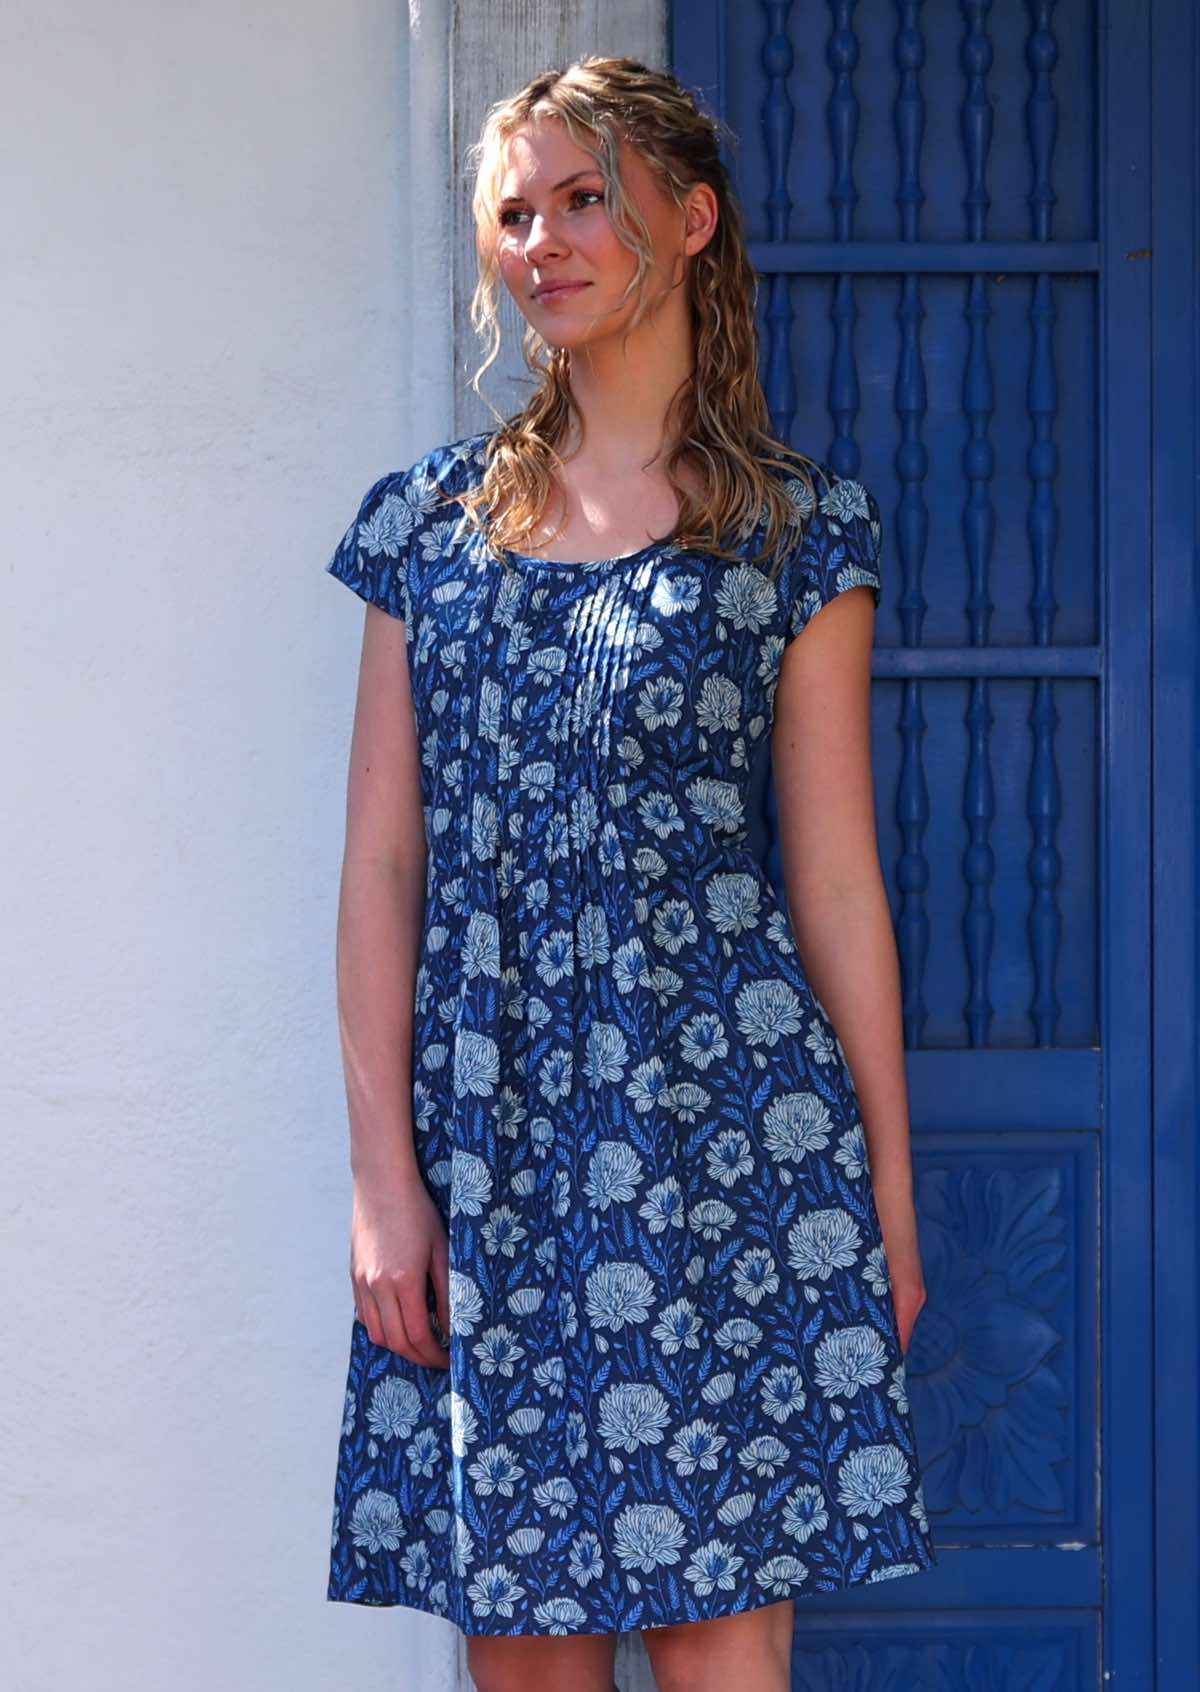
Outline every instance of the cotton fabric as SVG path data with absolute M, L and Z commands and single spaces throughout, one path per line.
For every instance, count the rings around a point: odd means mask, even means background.
M 854 1085 L 835 1029 L 804 976 L 788 912 L 749 845 L 748 792 L 768 750 L 783 651 L 834 596 L 864 584 L 880 602 L 880 509 L 863 483 L 820 468 L 815 508 L 799 478 L 787 482 L 809 525 L 774 581 L 761 565 L 653 543 L 624 557 L 574 564 L 512 553 L 497 561 L 455 506 L 440 499 L 481 479 L 486 431 L 443 445 L 370 486 L 326 569 L 366 601 L 403 620 L 419 745 L 429 872 L 414 1012 L 413 1114 L 416 1156 L 448 1231 L 451 1269 L 450 1371 L 427 1370 L 374 1343 L 355 1316 L 337 1457 L 328 1598 L 367 1605 L 404 1605 L 449 1617 L 465 1632 L 492 1635 L 596 1633 L 704 1619 L 934 1567 L 890 1282 Z

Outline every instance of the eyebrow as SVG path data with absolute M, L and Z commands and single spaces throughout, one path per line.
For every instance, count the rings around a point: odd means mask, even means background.
M 602 174 L 596 167 L 578 171 L 561 180 L 553 186 L 551 192 L 557 192 L 582 177 Z M 517 195 L 509 195 L 502 198 L 499 203 L 500 207 L 521 202 L 525 196 Z

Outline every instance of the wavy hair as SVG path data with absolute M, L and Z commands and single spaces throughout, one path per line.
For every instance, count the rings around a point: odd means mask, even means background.
M 762 524 L 763 545 L 752 561 L 770 560 L 776 574 L 816 500 L 811 475 L 820 465 L 774 437 L 758 372 L 757 275 L 748 257 L 741 212 L 718 144 L 725 127 L 700 109 L 693 95 L 673 76 L 631 58 L 590 56 L 539 73 L 523 89 L 489 108 L 479 139 L 467 151 L 475 175 L 473 209 L 479 276 L 471 304 L 471 324 L 492 343 L 470 383 L 474 389 L 499 352 L 501 336 L 497 312 L 498 206 L 505 142 L 526 123 L 549 117 L 561 119 L 572 139 L 592 157 L 605 182 L 604 203 L 618 238 L 636 254 L 637 267 L 622 301 L 640 296 L 628 330 L 639 324 L 651 303 L 641 288 L 654 258 L 648 230 L 621 177 L 618 150 L 622 139 L 639 154 L 678 207 L 693 184 L 706 182 L 717 196 L 718 222 L 709 243 L 685 261 L 684 283 L 694 337 L 694 367 L 668 406 L 664 468 L 680 503 L 675 528 L 661 540 L 731 559 Z M 525 362 L 537 384 L 522 411 L 506 419 L 489 404 L 500 425 L 489 441 L 482 481 L 457 498 L 494 553 L 518 549 L 562 487 L 556 478 L 571 412 L 584 427 L 570 388 L 570 349 L 556 348 L 527 324 L 523 344 Z M 695 498 L 677 479 L 681 463 L 690 468 L 703 491 Z

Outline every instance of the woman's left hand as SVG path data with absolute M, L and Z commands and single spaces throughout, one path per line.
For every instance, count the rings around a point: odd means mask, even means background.
M 895 1309 L 902 1353 L 907 1354 L 912 1332 L 919 1314 L 926 1301 L 927 1295 L 918 1259 L 914 1272 L 906 1269 L 902 1272 L 891 1270 L 892 1293 Z
M 910 1195 L 891 1203 L 886 1195 L 876 1193 L 876 1200 L 902 1352 L 907 1353 L 913 1328 L 927 1297 L 918 1242 L 915 1208 Z

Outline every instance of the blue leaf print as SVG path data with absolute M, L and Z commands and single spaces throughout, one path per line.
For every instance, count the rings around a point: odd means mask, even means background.
M 872 1547 L 867 1546 L 862 1552 L 852 1565 L 847 1577 L 850 1582 L 860 1580 L 865 1572 L 872 1564 L 875 1555 Z
M 763 1507 L 769 1510 L 774 1510 L 778 1503 L 792 1491 L 794 1484 L 794 1479 L 790 1474 L 787 1478 L 769 1487 L 762 1496 L 760 1501 Z
M 806 1326 L 803 1335 L 803 1341 L 806 1347 L 812 1345 L 815 1340 L 820 1333 L 825 1324 L 825 1317 L 823 1311 L 818 1310 Z

